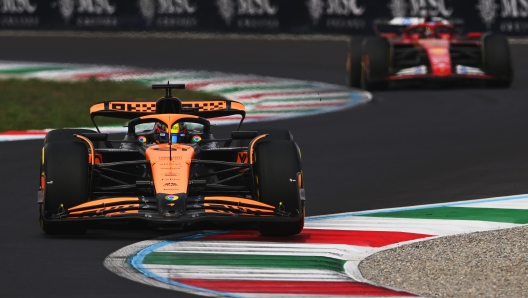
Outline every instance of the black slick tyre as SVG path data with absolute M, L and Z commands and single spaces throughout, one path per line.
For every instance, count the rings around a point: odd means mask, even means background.
M 304 202 L 300 201 L 298 181 L 298 174 L 302 172 L 300 156 L 298 148 L 295 142 L 291 141 L 278 141 L 268 141 L 257 144 L 255 151 L 255 178 L 257 198 L 262 202 L 273 206 L 285 216 L 292 217 L 300 217 L 296 222 L 261 222 L 259 225 L 259 231 L 262 236 L 288 236 L 295 235 L 301 232 L 304 226 Z
M 73 135 L 77 134 L 79 135 L 83 133 L 96 133 L 96 131 L 87 129 L 56 129 L 58 130 L 53 130 L 47 133 L 45 138 L 44 140 L 44 144 L 55 142 L 71 141 L 75 141 L 79 139 Z
M 386 78 L 389 72 L 390 56 L 390 48 L 388 42 L 384 39 L 380 37 L 369 37 L 364 39 L 363 44 L 363 52 L 361 64 L 362 65 L 361 76 L 361 87 L 366 90 L 382 90 L 386 89 L 388 84 L 385 78 Z
M 293 137 L 290 131 L 286 129 L 270 128 L 265 128 L 263 129 L 258 129 L 254 130 L 257 131 L 257 135 L 268 134 L 264 140 L 268 141 L 271 140 L 287 140 L 292 141 Z M 242 140 L 239 140 L 238 146 L 243 147 L 247 147 L 251 141 L 252 140 L 246 139 Z
M 502 35 L 492 33 L 484 35 L 482 42 L 482 57 L 483 69 L 486 74 L 494 76 L 496 79 L 486 81 L 486 86 L 492 88 L 508 88 L 511 84 L 513 80 L 513 70 L 510 49 L 508 41 L 506 37 Z
M 362 48 L 363 38 L 355 38 L 351 38 L 348 44 L 347 53 L 346 67 L 347 71 L 347 86 L 354 88 L 361 88 L 362 54 Z
M 83 143 L 85 142 L 73 135 L 79 135 L 83 133 L 96 133 L 95 131 L 87 129 L 57 129 L 48 132 L 45 137 L 44 142 L 44 146 L 49 143 L 60 142 L 76 142 Z M 41 173 L 42 171 L 42 164 L 41 166 Z M 97 143 L 93 144 L 96 145 Z
M 57 214 L 64 210 L 83 203 L 87 201 L 88 197 L 89 170 L 88 157 L 88 151 L 85 145 L 77 142 L 70 141 L 68 142 L 52 142 L 45 145 L 44 150 L 44 157 L 43 174 L 45 177 L 44 194 L 44 198 L 41 211 L 41 226 L 44 232 L 48 234 L 58 234 L 69 233 L 80 234 L 86 232 L 86 228 L 82 226 L 69 223 L 53 222 L 44 221 L 43 219 L 51 219 Z

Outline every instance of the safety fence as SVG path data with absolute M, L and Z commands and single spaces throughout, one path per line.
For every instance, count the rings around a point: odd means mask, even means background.
M 0 0 L 0 30 L 16 29 L 112 31 L 169 31 L 250 33 L 341 34 L 359 35 L 372 34 L 374 20 L 382 18 L 421 16 L 428 10 L 430 15 L 452 19 L 460 19 L 464 21 L 466 31 L 490 31 L 501 32 L 508 35 L 528 35 L 528 0 Z

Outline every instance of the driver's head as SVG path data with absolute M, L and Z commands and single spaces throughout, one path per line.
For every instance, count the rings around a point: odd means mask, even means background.
M 430 27 L 426 27 L 425 32 L 426 33 L 424 33 L 426 37 L 431 37 L 432 35 L 432 31 Z
M 170 130 L 171 138 L 172 143 L 184 142 L 187 131 L 187 126 L 183 123 L 175 123 Z M 160 142 L 164 143 L 168 142 L 169 135 L 169 131 L 167 126 L 161 122 L 157 122 L 154 128 Z
M 156 122 L 154 127 L 155 133 L 158 137 L 158 140 L 163 143 L 168 141 L 168 134 L 167 127 L 164 123 L 158 122 Z
M 173 124 L 171 129 L 171 133 L 172 143 L 184 142 L 185 141 L 185 137 L 187 133 L 187 129 L 186 125 L 182 122 Z

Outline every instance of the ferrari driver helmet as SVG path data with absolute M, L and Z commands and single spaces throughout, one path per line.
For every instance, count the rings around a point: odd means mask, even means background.
M 428 38 L 432 36 L 432 31 L 430 27 L 428 26 L 424 26 L 426 27 L 421 27 L 423 28 L 422 35 L 423 37 Z

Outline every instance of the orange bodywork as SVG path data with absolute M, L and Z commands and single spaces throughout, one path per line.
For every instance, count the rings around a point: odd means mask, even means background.
M 245 213 L 253 214 L 258 213 L 262 213 L 266 214 L 267 213 L 270 215 L 274 215 L 274 211 L 265 209 L 256 208 L 242 207 L 230 205 L 220 204 L 211 204 L 206 203 L 204 206 L 206 210 L 211 209 L 219 209 L 221 210 L 232 209 L 227 211 L 229 211 Z
M 255 160 L 254 155 L 254 146 L 257 142 L 257 141 L 266 137 L 267 135 L 268 134 L 264 134 L 257 137 L 252 141 L 248 149 L 249 155 L 249 161 L 250 165 L 251 163 L 252 165 Z
M 93 166 L 95 163 L 95 157 L 93 153 L 95 152 L 94 147 L 91 141 L 87 138 L 81 135 L 76 135 L 76 137 L 86 142 L 90 149 L 89 157 L 89 161 Z
M 108 111 L 133 112 L 150 112 L 155 113 L 156 109 L 156 102 L 122 102 L 117 101 L 113 102 L 107 102 L 107 108 L 105 108 L 105 103 L 100 103 L 93 105 L 90 109 L 90 113 L 101 111 Z
M 236 197 L 215 196 L 217 197 L 205 197 L 204 202 L 205 212 L 210 213 L 227 213 L 231 214 L 252 215 L 258 214 L 260 216 L 271 216 L 275 215 L 274 210 L 276 209 L 272 206 L 267 204 L 252 200 Z M 244 206 L 240 206 L 241 203 Z M 248 205 L 252 207 L 248 207 Z
M 204 200 L 207 203 L 213 201 L 219 201 L 230 202 L 234 203 L 231 205 L 246 204 L 257 206 L 263 208 L 267 208 L 271 210 L 275 210 L 275 207 L 267 204 L 252 200 L 236 197 L 215 196 L 217 197 L 205 197 Z
M 199 118 L 198 116 L 183 114 L 158 114 L 154 115 L 150 115 L 139 117 L 142 119 L 157 119 L 162 121 L 171 126 L 180 119 L 183 118 Z
M 182 107 L 187 108 L 198 108 L 200 112 L 204 111 L 223 110 L 227 108 L 227 102 L 224 100 L 213 100 L 211 101 L 182 101 Z
M 146 159 L 150 161 L 154 183 L 157 193 L 175 194 L 180 193 L 186 193 L 188 186 L 191 161 L 194 157 L 194 149 L 190 146 L 182 144 L 160 144 L 156 146 L 148 148 L 145 153 Z M 196 116 L 181 114 L 162 114 L 160 115 L 150 115 L 141 117 L 141 119 L 154 119 L 162 121 L 169 127 L 171 127 L 182 118 L 200 118 Z M 169 130 L 169 140 L 171 137 L 171 130 Z
M 94 158 L 93 156 L 94 164 L 98 164 L 102 163 L 102 154 L 100 153 L 95 153 Z M 92 155 L 90 152 L 88 155 L 88 162 L 91 163 L 92 159 Z
M 156 102 L 137 102 L 115 101 L 104 103 L 100 103 L 93 105 L 90 109 L 90 113 L 104 111 L 129 112 L 156 113 Z M 227 110 L 228 105 L 226 100 L 181 100 L 182 107 L 187 108 L 198 108 L 200 112 L 205 111 Z M 239 102 L 231 101 L 230 110 L 234 110 L 245 111 L 245 106 Z
M 105 216 L 105 217 L 123 214 L 138 213 L 139 207 L 139 199 L 136 197 L 122 197 L 118 198 L 109 198 L 87 202 L 77 206 L 68 209 L 68 218 L 84 218 Z
M 195 152 L 191 146 L 180 144 L 173 144 L 170 146 L 167 144 L 160 144 L 160 145 L 148 148 L 145 154 L 147 159 L 150 160 L 154 184 L 156 188 L 157 193 L 175 194 L 182 193 L 186 193 L 188 186 L 191 161 L 194 157 Z
M 68 217 L 77 217 L 90 216 L 86 214 L 95 212 L 96 214 L 105 215 L 113 213 L 124 213 L 128 211 L 135 211 L 136 214 L 138 208 L 139 210 L 139 204 L 131 204 L 129 205 L 121 205 L 96 209 L 93 209 L 73 212 L 69 209 Z M 137 210 L 127 210 L 129 209 L 135 209 Z
M 102 207 L 106 204 L 122 203 L 122 204 L 134 202 L 138 202 L 139 204 L 139 200 L 138 197 L 120 197 L 118 198 L 107 198 L 100 200 L 90 201 L 74 207 L 68 209 L 68 211 L 72 212 L 80 210 L 87 208 L 90 209 L 90 207 L 94 209 L 98 209 Z
M 46 184 L 45 177 L 44 175 L 41 175 L 40 182 L 40 189 L 44 194 Z
M 231 210 L 213 209 L 205 209 L 205 213 L 227 214 L 243 216 L 255 216 L 255 212 L 253 212 L 241 213 L 241 212 L 237 210 L 229 211 Z M 259 214 L 260 217 L 269 216 L 275 216 L 274 214 L 268 211 L 268 214 L 264 214 L 260 213 Z
M 247 152 L 238 152 L 237 155 L 237 161 L 235 162 L 240 163 L 249 163 L 248 158 L 248 156 Z M 243 170 L 248 170 L 246 169 L 245 169 Z

